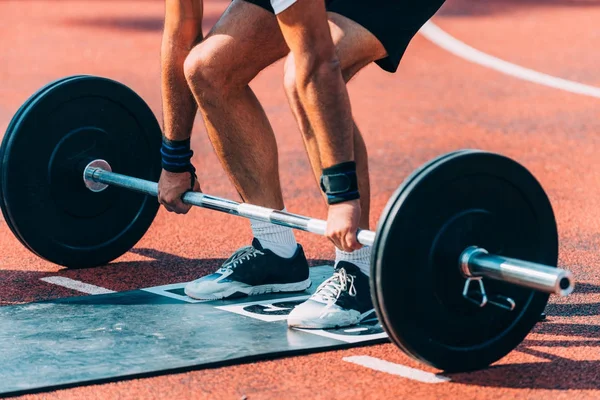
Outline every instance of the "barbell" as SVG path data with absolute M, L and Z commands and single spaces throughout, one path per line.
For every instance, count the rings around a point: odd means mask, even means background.
M 420 167 L 402 183 L 388 202 L 379 221 L 377 231 L 360 230 L 357 235 L 360 244 L 372 246 L 371 294 L 379 321 L 393 342 L 410 356 L 445 371 L 466 371 L 484 368 L 511 352 L 533 328 L 548 302 L 549 294 L 568 295 L 574 288 L 572 273 L 555 267 L 558 259 L 558 232 L 551 204 L 541 185 L 526 168 L 506 156 L 478 150 L 460 150 L 440 156 Z M 8 226 L 23 245 L 42 258 L 73 269 L 103 265 L 129 251 L 148 230 L 158 210 L 157 181 L 161 173 L 160 151 L 162 132 L 149 106 L 133 90 L 114 80 L 92 76 L 71 76 L 52 82 L 31 96 L 12 118 L 0 147 L 0 206 Z M 324 235 L 326 221 L 229 200 L 202 193 L 187 192 L 182 201 L 192 205 Z

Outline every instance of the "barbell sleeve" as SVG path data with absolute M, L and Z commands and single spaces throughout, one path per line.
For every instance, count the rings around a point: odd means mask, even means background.
M 187 204 L 252 219 L 263 221 L 304 231 L 325 235 L 327 225 L 326 221 L 259 206 L 234 201 L 198 192 L 186 192 L 182 197 L 182 201 Z M 148 195 L 158 197 L 158 183 L 116 173 L 108 170 L 108 164 L 102 160 L 94 160 L 85 167 L 83 176 L 86 186 L 90 187 L 89 182 L 101 183 L 105 185 L 118 186 Z M 375 241 L 375 232 L 368 230 L 358 230 L 357 239 L 360 244 L 371 246 Z M 104 190 L 102 186 L 97 191 Z
M 483 277 L 502 281 L 543 292 L 565 296 L 573 292 L 574 288 L 573 276 L 571 272 L 563 269 L 557 268 L 513 258 L 490 254 L 484 249 L 474 246 L 466 249 L 462 254 L 460 258 L 460 266 L 463 274 L 469 277 Z

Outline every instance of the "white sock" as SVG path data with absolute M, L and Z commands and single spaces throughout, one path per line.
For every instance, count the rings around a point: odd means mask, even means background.
M 349 262 L 355 265 L 368 277 L 370 276 L 370 268 L 371 246 L 364 246 L 360 249 L 352 252 L 345 252 L 336 248 L 336 254 L 335 265 L 337 266 L 338 262 L 343 261 Z
M 276 225 L 266 222 L 250 219 L 252 232 L 255 238 L 259 240 L 263 248 L 271 250 L 277 255 L 284 258 L 290 258 L 295 254 L 297 247 L 297 243 L 292 228 Z

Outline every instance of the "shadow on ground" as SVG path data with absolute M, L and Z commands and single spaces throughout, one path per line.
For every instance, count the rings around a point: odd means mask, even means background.
M 531 331 L 537 334 L 547 335 L 549 339 L 539 340 L 526 339 L 515 351 L 530 355 L 546 361 L 526 363 L 519 363 L 494 366 L 486 370 L 457 374 L 449 374 L 453 382 L 489 387 L 542 389 L 557 390 L 596 390 L 600 388 L 600 325 L 575 323 L 541 322 Z M 600 315 L 600 303 L 587 303 L 583 304 L 548 304 L 546 311 L 547 315 L 559 317 L 586 317 Z M 600 286 L 583 283 L 576 286 L 576 291 L 580 293 L 600 293 Z M 573 354 L 574 358 L 581 357 L 583 347 L 587 348 L 585 355 L 589 360 L 579 360 L 564 356 L 558 356 L 542 349 L 555 348 L 559 351 L 567 349 L 560 354 Z M 561 337 L 557 340 L 552 340 L 552 336 Z
M 164 17 L 127 17 L 122 17 L 105 18 L 83 19 L 70 19 L 63 22 L 68 26 L 83 27 L 87 27 L 104 28 L 113 30 L 132 31 L 155 32 L 162 32 L 164 23 Z M 217 22 L 221 15 L 219 14 L 209 14 L 204 16 L 203 25 L 205 27 L 212 27 Z
M 149 259 L 140 261 L 117 261 L 101 267 L 74 270 L 64 269 L 58 272 L 21 271 L 9 270 L 0 270 L 0 285 L 3 289 L 0 293 L 0 306 L 6 306 L 68 297 L 86 295 L 80 292 L 44 282 L 40 278 L 51 276 L 61 276 L 116 291 L 124 291 L 189 281 L 211 273 L 218 269 L 225 260 L 224 258 L 207 258 L 201 259 L 187 258 L 153 249 L 141 248 L 134 248 L 130 252 Z M 332 260 L 313 259 L 308 261 L 310 266 L 325 265 L 332 265 Z
M 548 316 L 565 317 L 577 317 L 596 316 L 600 315 L 600 303 L 596 302 L 597 303 L 570 303 L 548 304 L 545 311 Z M 600 286 L 587 283 L 577 283 L 575 287 L 575 293 L 582 294 L 589 294 L 600 293 Z
M 523 342 L 517 351 L 547 360 L 538 362 L 509 364 L 495 366 L 486 370 L 457 374 L 448 374 L 453 382 L 488 387 L 511 388 L 520 389 L 524 388 L 535 389 L 564 390 L 595 390 L 600 389 L 600 360 L 575 360 L 559 356 L 535 349 L 532 347 L 587 347 L 592 357 L 600 351 L 600 326 L 596 325 L 544 323 L 542 329 L 544 333 L 559 335 L 569 335 L 588 338 L 582 341 L 578 340 L 571 341 L 527 340 Z
M 63 23 L 68 26 L 79 27 L 91 27 L 127 31 L 158 32 L 162 32 L 164 24 L 164 17 L 161 15 L 156 17 L 148 16 L 141 17 L 131 16 L 120 16 L 96 18 L 76 18 L 63 20 Z M 209 13 L 205 11 L 202 25 L 205 29 L 213 26 L 221 16 L 221 12 L 213 12 Z

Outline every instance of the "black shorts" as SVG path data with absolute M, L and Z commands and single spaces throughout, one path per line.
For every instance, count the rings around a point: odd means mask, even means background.
M 326 0 L 326 9 L 346 17 L 356 22 L 374 34 L 383 45 L 388 53 L 388 57 L 375 61 L 381 68 L 389 72 L 395 72 L 405 51 L 413 37 L 418 31 L 441 7 L 445 0 Z M 269 11 L 274 12 L 269 0 L 244 0 L 250 3 L 255 4 Z

